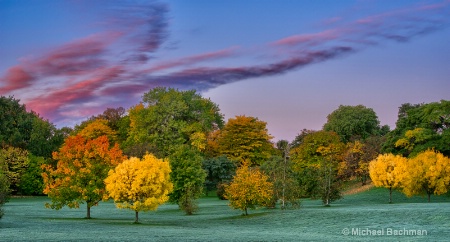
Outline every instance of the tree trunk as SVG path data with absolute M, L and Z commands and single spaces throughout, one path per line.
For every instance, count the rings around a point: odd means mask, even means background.
M 389 198 L 389 203 L 392 203 L 392 187 L 390 187 L 389 190 L 390 197 Z
M 91 218 L 90 214 L 90 210 L 91 206 L 87 203 L 87 214 L 86 218 L 89 219 Z
M 247 216 L 248 215 L 247 208 L 246 206 L 244 210 L 245 210 L 245 216 Z
M 427 193 L 428 197 L 428 204 L 430 201 L 431 193 Z
M 139 223 L 138 220 L 138 211 L 135 211 L 135 223 Z

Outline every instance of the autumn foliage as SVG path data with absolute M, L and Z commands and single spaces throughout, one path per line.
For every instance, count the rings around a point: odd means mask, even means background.
M 157 158 L 151 154 L 147 154 L 141 159 L 134 157 L 126 160 L 114 169 L 109 171 L 108 176 L 105 180 L 106 188 L 109 197 L 113 199 L 118 208 L 134 210 L 136 215 L 135 222 L 138 223 L 138 212 L 143 211 L 156 210 L 158 206 L 169 200 L 168 194 L 172 191 L 173 186 L 170 180 L 170 168 L 169 163 Z
M 103 197 L 105 190 L 104 180 L 107 176 L 109 170 L 113 168 L 126 158 L 120 149 L 117 144 L 111 147 L 107 137 L 103 136 L 91 140 L 85 138 L 80 135 L 68 137 L 65 142 L 58 152 L 53 152 L 53 159 L 57 160 L 57 166 L 43 165 L 43 176 L 45 187 L 43 192 L 51 198 L 51 204 L 47 203 L 46 207 L 57 209 L 67 206 L 71 208 L 78 208 L 81 203 L 87 203 L 87 218 L 90 218 L 90 208 L 98 203 Z
M 247 163 L 245 163 L 237 170 L 233 180 L 230 184 L 225 187 L 226 197 L 229 201 L 229 205 L 233 208 L 243 210 L 245 215 L 248 215 L 247 209 L 255 209 L 256 206 L 263 206 L 269 203 L 273 195 L 273 184 L 269 181 L 269 177 L 259 170 L 259 168 L 255 167 L 250 168 Z
M 446 157 L 441 153 L 433 150 L 428 150 L 418 154 L 416 157 L 409 159 L 408 165 L 408 177 L 406 178 L 406 182 L 404 192 L 407 196 L 420 195 L 427 195 L 429 202 L 431 194 L 439 195 L 447 193 L 450 185 L 450 158 Z
M 241 116 L 237 116 L 234 118 L 230 118 L 223 128 L 215 134 L 210 136 L 209 145 L 212 149 L 216 149 L 216 154 L 228 156 L 227 158 L 237 162 L 239 164 L 245 161 L 251 161 L 253 166 L 253 164 L 260 165 L 270 158 L 274 151 L 273 145 L 270 141 L 273 137 L 268 132 L 266 126 L 266 122 L 261 121 L 254 117 Z
M 379 155 L 379 156 L 369 164 L 369 173 L 372 180 L 375 186 L 388 188 L 390 193 L 389 203 L 392 203 L 392 190 L 402 188 L 404 187 L 405 180 L 408 175 L 407 171 L 407 167 L 408 163 L 407 158 L 398 155 L 388 154 Z

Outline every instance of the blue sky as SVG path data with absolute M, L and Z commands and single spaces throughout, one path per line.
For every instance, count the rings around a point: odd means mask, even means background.
M 73 125 L 90 116 L 100 113 L 108 107 L 129 107 L 138 103 L 143 93 L 157 86 L 169 86 L 182 89 L 196 89 L 204 96 L 217 103 L 227 119 L 239 115 L 255 116 L 268 123 L 269 132 L 277 139 L 292 139 L 303 129 L 321 129 L 326 120 L 326 116 L 341 105 L 364 105 L 375 110 L 382 125 L 387 124 L 394 129 L 399 105 L 406 103 L 426 103 L 450 98 L 450 1 L 267 1 L 263 0 L 231 1 L 95 1 L 79 0 L 51 1 L 0 0 L 0 95 L 12 95 L 58 126 Z

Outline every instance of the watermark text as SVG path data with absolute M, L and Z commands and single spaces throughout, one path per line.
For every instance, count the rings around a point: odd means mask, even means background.
M 425 236 L 429 235 L 427 230 L 419 229 L 396 228 L 380 228 L 376 229 L 370 228 L 345 228 L 342 230 L 342 234 L 346 236 L 401 236 Z

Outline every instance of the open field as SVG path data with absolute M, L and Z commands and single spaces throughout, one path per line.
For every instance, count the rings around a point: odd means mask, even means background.
M 426 203 L 426 198 L 416 197 L 409 199 L 397 192 L 393 196 L 394 204 L 387 204 L 388 193 L 385 189 L 373 188 L 368 191 L 348 196 L 329 207 L 323 207 L 320 201 L 302 200 L 302 209 L 294 210 L 265 209 L 250 210 L 250 216 L 241 216 L 241 211 L 229 209 L 226 202 L 213 197 L 200 198 L 198 215 L 187 216 L 174 205 L 163 205 L 156 212 L 140 213 L 140 224 L 133 224 L 134 212 L 129 210 L 117 210 L 112 202 L 104 202 L 90 211 L 94 219 L 84 220 L 86 209 L 63 209 L 58 211 L 44 208 L 44 203 L 48 201 L 47 197 L 13 198 L 4 206 L 5 215 L 0 221 L 0 241 L 27 240 L 54 240 L 139 241 L 147 240 L 168 241 L 288 241 L 300 240 L 333 241 L 365 240 L 382 241 L 447 241 L 450 236 L 450 198 L 446 196 L 432 197 L 432 203 Z M 418 236 L 406 235 L 388 235 L 388 233 L 398 231 L 405 234 L 404 229 L 425 232 L 427 234 Z M 385 235 L 373 236 L 362 236 L 369 231 L 376 230 Z M 344 229 L 349 229 L 350 235 L 343 235 Z M 359 229 L 360 235 L 352 235 L 352 228 L 354 233 Z

